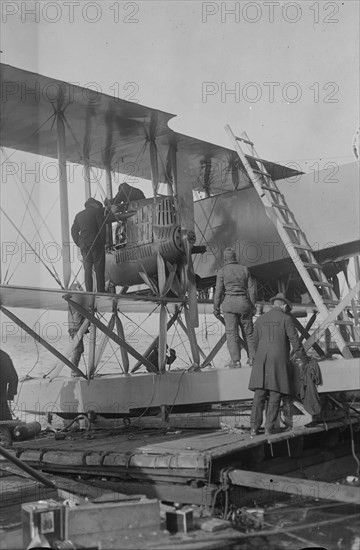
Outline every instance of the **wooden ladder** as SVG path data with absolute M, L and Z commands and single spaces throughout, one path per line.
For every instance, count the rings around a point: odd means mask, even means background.
M 331 311 L 340 303 L 321 266 L 317 261 L 305 234 L 297 222 L 293 213 L 288 206 L 283 195 L 266 169 L 263 162 L 258 155 L 252 142 L 244 132 L 240 138 L 234 134 L 228 124 L 225 128 L 247 173 L 265 208 L 267 214 L 273 222 L 288 253 L 292 259 L 307 289 L 318 309 L 320 317 L 324 321 L 329 318 L 328 324 L 323 323 L 324 327 L 322 332 L 331 325 L 332 332 L 331 337 L 344 357 L 349 358 L 353 357 L 351 349 L 360 347 L 358 328 L 348 314 L 348 307 L 344 307 L 334 320 L 331 315 Z M 244 153 L 241 144 L 247 147 L 249 152 Z M 322 334 L 318 332 L 318 337 Z

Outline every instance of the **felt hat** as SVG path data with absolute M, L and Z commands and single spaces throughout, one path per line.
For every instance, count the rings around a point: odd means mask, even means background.
M 280 292 L 275 296 L 270 299 L 271 304 L 272 303 L 277 300 L 282 301 L 286 304 L 287 304 L 290 309 L 291 310 L 293 306 L 292 305 L 290 301 L 286 298 L 284 294 Z

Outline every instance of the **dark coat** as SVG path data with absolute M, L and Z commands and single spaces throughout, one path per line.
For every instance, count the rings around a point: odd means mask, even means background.
M 17 393 L 18 377 L 12 361 L 9 355 L 4 351 L 0 349 L 0 420 L 11 420 L 11 415 L 7 403 L 8 400 L 12 400 Z
M 81 250 L 85 250 L 92 245 L 96 246 L 105 247 L 106 239 L 106 231 L 105 220 L 102 208 L 95 208 L 91 206 L 87 206 L 84 210 L 78 213 L 75 217 L 71 230 L 72 237 L 75 243 Z
M 256 297 L 256 283 L 252 278 L 247 268 L 234 261 L 229 261 L 217 272 L 216 286 L 214 296 L 214 310 L 218 310 L 225 295 L 225 299 L 223 305 L 223 312 L 241 313 L 236 309 L 236 303 L 233 308 L 230 304 L 234 303 L 233 297 L 238 296 L 245 297 L 249 299 L 251 306 L 255 305 Z
M 140 189 L 131 186 L 127 184 L 127 185 L 120 184 L 118 192 L 114 198 L 109 201 L 110 204 L 113 204 L 118 206 L 123 205 L 125 210 L 127 210 L 130 202 L 145 199 L 144 193 Z
M 296 327 L 290 315 L 284 313 L 280 308 L 274 307 L 273 309 L 259 317 L 255 324 L 254 331 L 254 342 L 256 351 L 249 384 L 249 390 L 264 389 L 278 392 L 282 394 L 294 395 L 295 391 L 293 376 L 293 370 L 294 368 L 290 362 L 290 343 L 295 353 L 303 349 L 300 343 Z

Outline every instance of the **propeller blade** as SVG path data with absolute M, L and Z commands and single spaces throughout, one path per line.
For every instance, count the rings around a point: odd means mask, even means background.
M 167 265 L 169 273 L 163 292 L 163 296 L 166 296 L 173 284 L 174 279 L 176 272 L 177 267 L 175 263 L 175 265 L 173 265 L 168 262 L 167 261 Z
M 163 259 L 160 253 L 158 253 L 157 256 L 157 264 L 158 284 L 159 292 L 161 296 L 164 295 L 164 292 L 166 284 L 166 279 L 165 264 Z
M 139 274 L 144 281 L 149 287 L 155 295 L 158 295 L 159 293 L 158 289 L 155 283 L 147 274 L 144 267 L 142 266 L 144 270 L 145 271 L 139 271 Z

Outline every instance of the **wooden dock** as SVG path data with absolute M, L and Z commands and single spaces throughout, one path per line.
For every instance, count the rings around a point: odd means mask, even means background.
M 93 498 L 106 491 L 116 492 L 123 499 L 131 499 L 133 495 L 144 495 L 164 502 L 198 505 L 198 510 L 208 510 L 208 514 L 222 508 L 222 517 L 232 520 L 222 532 L 206 532 L 200 528 L 209 518 L 196 517 L 196 529 L 188 534 L 169 535 L 162 531 L 141 542 L 143 548 L 160 550 L 191 548 L 202 550 L 214 548 L 234 549 L 246 541 L 249 548 L 264 549 L 269 547 L 269 541 L 286 543 L 288 548 L 297 548 L 296 544 L 320 543 L 325 533 L 338 541 L 339 529 L 349 529 L 346 541 L 353 541 L 351 529 L 359 511 L 359 486 L 344 486 L 328 482 L 339 478 L 341 471 L 353 472 L 357 468 L 350 450 L 353 442 L 358 453 L 357 442 L 349 437 L 349 432 L 354 435 L 359 424 L 358 414 L 345 419 L 307 427 L 297 427 L 293 431 L 253 437 L 244 429 L 206 429 L 142 428 L 131 426 L 113 429 L 94 429 L 69 432 L 63 440 L 55 439 L 55 434 L 45 434 L 31 440 L 14 443 L 10 452 L 28 465 L 40 470 L 61 489 L 64 499 L 69 491 L 82 497 Z M 2 522 L 0 529 L 4 537 L 6 550 L 17 548 L 21 540 L 20 503 L 54 497 L 53 490 L 42 486 L 23 472 L 17 472 L 12 465 L 2 461 L 0 466 L 2 497 L 0 504 Z M 247 517 L 244 506 L 253 506 L 255 502 L 268 511 L 264 522 L 255 529 L 246 527 Z M 132 550 L 140 546 L 136 538 L 109 544 L 108 548 Z M 283 516 L 293 518 L 283 527 Z
M 252 438 L 245 429 L 186 429 L 179 430 L 166 428 L 148 429 L 135 428 L 131 426 L 111 430 L 107 429 L 84 430 L 70 433 L 62 440 L 57 440 L 53 434 L 26 441 L 13 443 L 12 453 L 28 464 L 45 472 L 90 478 L 96 483 L 105 479 L 115 491 L 132 494 L 142 493 L 151 498 L 187 504 L 197 504 L 209 507 L 213 506 L 217 494 L 222 486 L 224 471 L 233 468 L 249 471 L 259 471 L 265 474 L 267 470 L 283 475 L 301 469 L 308 468 L 351 453 L 351 440 L 341 440 L 344 430 L 349 428 L 349 422 L 359 423 L 359 418 L 355 415 L 351 418 L 307 427 L 298 427 L 293 430 L 272 435 L 260 435 Z

